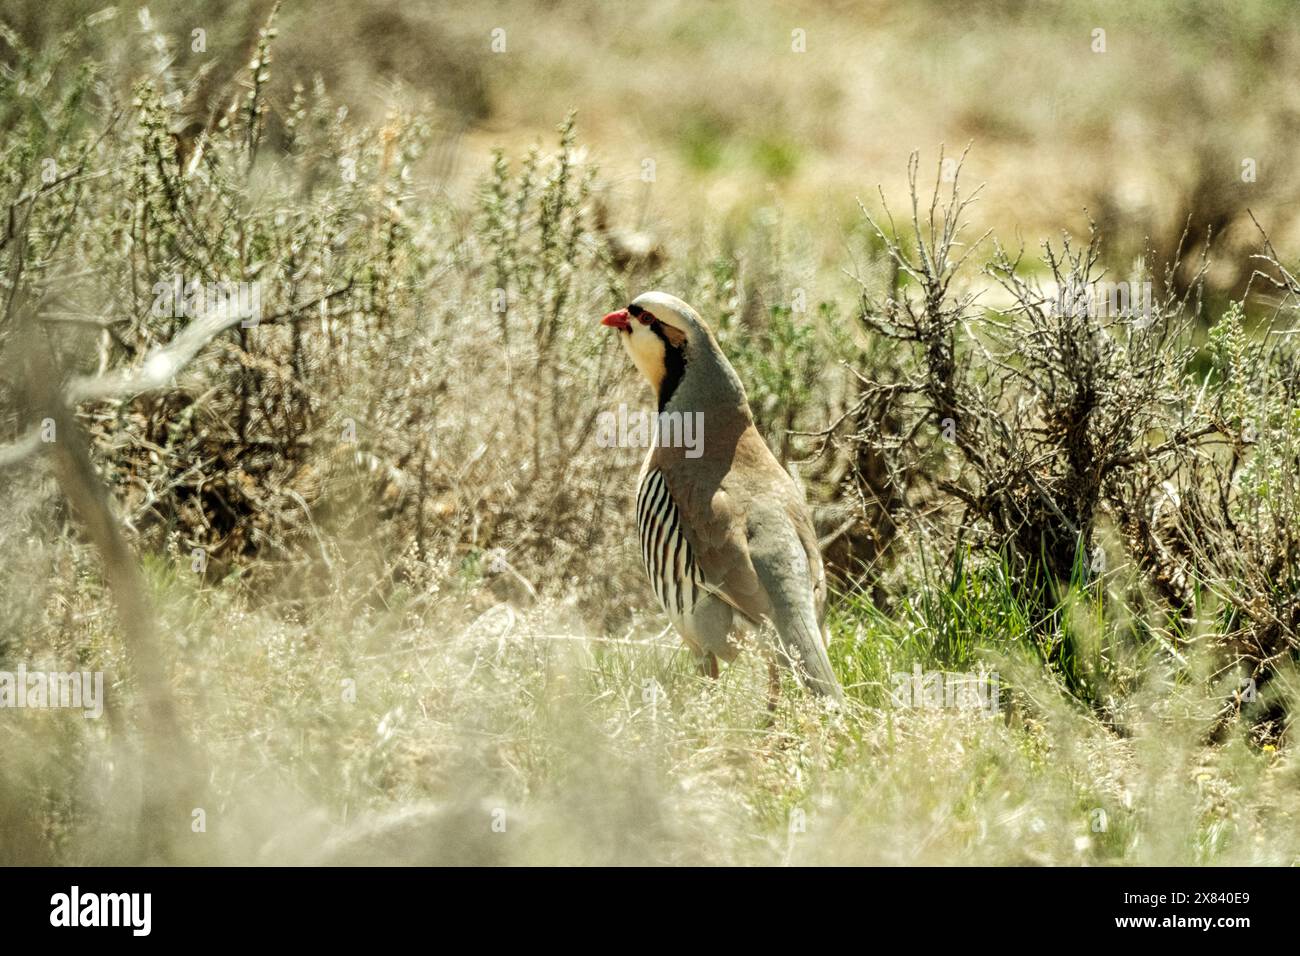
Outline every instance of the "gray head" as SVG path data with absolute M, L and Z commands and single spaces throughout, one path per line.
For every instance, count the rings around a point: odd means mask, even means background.
M 738 406 L 748 413 L 744 390 L 737 375 L 723 354 L 709 328 L 692 307 L 680 299 L 667 293 L 652 291 L 641 294 L 625 308 L 605 315 L 601 323 L 618 330 L 620 339 L 635 365 L 653 388 L 661 411 L 670 404 L 686 408 Z

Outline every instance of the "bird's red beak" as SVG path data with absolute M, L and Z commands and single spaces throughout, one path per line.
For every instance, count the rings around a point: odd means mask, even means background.
M 602 325 L 615 328 L 622 330 L 626 330 L 629 326 L 629 312 L 625 309 L 621 309 L 605 315 L 601 321 Z

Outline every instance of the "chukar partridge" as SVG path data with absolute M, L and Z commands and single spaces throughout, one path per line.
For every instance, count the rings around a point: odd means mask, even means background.
M 800 489 L 775 458 L 755 426 L 743 386 L 707 325 L 688 304 L 669 294 L 648 291 L 626 307 L 603 317 L 602 324 L 616 329 L 630 357 L 655 392 L 659 413 L 655 435 L 639 477 L 636 512 L 642 555 L 653 590 L 678 633 L 701 659 L 703 672 L 716 677 L 718 659 L 733 661 L 739 649 L 730 639 L 738 617 L 754 626 L 770 620 L 779 638 L 781 653 L 805 687 L 838 700 L 843 692 L 828 659 L 824 612 L 827 584 L 810 514 Z M 703 440 L 690 444 L 674 440 L 695 426 Z

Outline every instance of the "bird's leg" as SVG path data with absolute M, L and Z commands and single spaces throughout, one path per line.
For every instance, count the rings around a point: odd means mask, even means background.
M 700 660 L 700 671 L 703 676 L 713 679 L 717 679 L 719 675 L 719 669 L 716 655 L 707 651 Z
M 768 681 L 767 709 L 770 715 L 775 712 L 781 691 L 781 681 L 780 670 L 774 655 L 769 652 L 767 656 Z

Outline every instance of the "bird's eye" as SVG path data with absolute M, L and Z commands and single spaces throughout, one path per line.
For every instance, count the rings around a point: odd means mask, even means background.
M 654 316 L 639 306 L 635 305 L 629 305 L 627 309 L 628 313 L 642 324 L 647 326 L 656 320 Z

